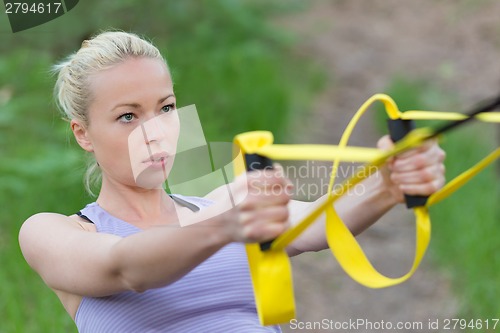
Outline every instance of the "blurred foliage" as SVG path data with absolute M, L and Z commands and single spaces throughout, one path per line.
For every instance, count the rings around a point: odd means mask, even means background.
M 498 210 L 497 203 L 500 187 L 494 166 L 490 166 L 475 177 L 451 196 L 431 208 L 432 226 L 433 233 L 429 251 L 434 261 L 441 267 L 441 271 L 450 279 L 458 299 L 462 318 L 476 319 L 496 318 L 500 315 L 497 297 L 500 293 L 500 242 L 498 242 Z M 455 177 L 478 162 L 498 146 L 493 125 L 486 123 L 475 122 L 443 135 L 440 144 L 447 154 L 445 162 L 447 182 Z M 463 106 L 458 105 L 458 97 L 445 92 L 426 80 L 404 78 L 398 75 L 385 90 L 395 101 L 401 111 L 412 110 L 426 110 L 466 112 Z M 384 112 L 381 106 L 377 113 L 377 125 L 382 132 L 387 132 Z M 436 126 L 437 122 L 425 121 L 418 121 L 417 126 Z
M 228 0 L 140 1 L 123 0 L 94 2 L 80 1 L 77 7 L 60 18 L 38 27 L 14 34 L 3 33 L 0 46 L 0 201 L 4 208 L 0 221 L 0 332 L 68 332 L 76 330 L 71 320 L 65 313 L 56 297 L 27 265 L 21 255 L 17 241 L 17 233 L 23 221 L 32 214 L 43 211 L 71 214 L 93 199 L 84 194 L 82 178 L 86 163 L 83 153 L 76 145 L 67 124 L 61 120 L 52 97 L 52 89 L 55 79 L 49 74 L 51 65 L 78 49 L 83 40 L 102 30 L 115 29 L 135 32 L 152 40 L 167 58 L 173 75 L 179 106 L 196 104 L 208 141 L 229 141 L 239 132 L 258 129 L 272 130 L 278 141 L 284 139 L 291 117 L 305 110 L 312 92 L 320 87 L 322 80 L 319 73 L 310 62 L 300 58 L 294 50 L 295 37 L 272 25 L 273 17 L 304 8 L 303 1 L 234 1 Z

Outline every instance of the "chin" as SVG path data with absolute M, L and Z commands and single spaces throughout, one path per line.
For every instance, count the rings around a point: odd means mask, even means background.
M 163 172 L 151 172 L 147 169 L 135 178 L 136 186 L 146 189 L 164 189 L 164 184 L 167 178 L 167 174 Z

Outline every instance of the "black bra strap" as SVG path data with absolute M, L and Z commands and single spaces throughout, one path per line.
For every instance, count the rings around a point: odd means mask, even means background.
M 170 197 L 176 202 L 182 206 L 183 206 L 189 209 L 194 212 L 196 212 L 200 211 L 200 207 L 185 200 L 176 196 L 172 195 L 169 194 Z
M 78 211 L 76 214 L 81 218 L 85 220 L 90 223 L 95 223 L 91 220 L 86 216 L 81 213 L 81 211 Z

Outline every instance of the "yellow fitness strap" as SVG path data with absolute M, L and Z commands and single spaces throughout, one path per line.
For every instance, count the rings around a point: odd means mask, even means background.
M 433 135 L 432 129 L 424 128 L 411 131 L 404 139 L 396 143 L 393 149 L 385 152 L 379 149 L 347 146 L 348 140 L 356 124 L 372 103 L 379 100 L 383 103 L 390 119 L 426 119 L 457 120 L 464 119 L 464 115 L 456 113 L 421 111 L 409 111 L 401 113 L 392 99 L 388 95 L 376 94 L 366 101 L 354 116 L 344 131 L 338 146 L 328 145 L 273 145 L 273 135 L 269 132 L 259 131 L 240 134 L 235 137 L 235 144 L 241 149 L 235 161 L 235 175 L 245 172 L 244 155 L 255 154 L 274 160 L 333 160 L 333 168 L 327 196 L 321 200 L 314 210 L 298 223 L 286 231 L 272 242 L 269 249 L 264 251 L 256 244 L 247 244 L 246 248 L 253 285 L 257 309 L 261 323 L 267 325 L 288 322 L 295 317 L 295 309 L 290 261 L 284 249 L 322 214 L 326 211 L 326 235 L 329 247 L 341 266 L 351 278 L 363 285 L 372 288 L 380 288 L 398 284 L 406 280 L 415 272 L 423 257 L 430 241 L 431 228 L 428 207 L 447 197 L 500 156 L 500 149 L 496 150 L 475 166 L 460 175 L 429 197 L 425 205 L 413 208 L 416 218 L 416 247 L 413 265 L 408 273 L 398 278 L 389 278 L 379 273 L 370 263 L 358 242 L 336 213 L 333 204 L 339 198 L 354 186 L 366 178 L 391 157 L 421 144 Z M 364 166 L 358 168 L 355 175 L 343 183 L 338 191 L 332 192 L 338 166 L 341 161 L 350 162 L 367 162 Z M 500 122 L 500 113 L 484 113 L 476 116 L 478 120 L 489 122 Z

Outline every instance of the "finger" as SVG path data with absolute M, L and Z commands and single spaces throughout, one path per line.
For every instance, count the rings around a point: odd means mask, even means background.
M 288 204 L 291 199 L 292 192 L 290 188 L 286 187 L 278 186 L 272 187 L 253 187 L 249 189 L 247 197 L 242 201 L 240 205 L 242 210 L 253 210 L 273 206 L 284 206 Z
M 418 170 L 403 172 L 392 172 L 390 176 L 391 181 L 397 184 L 414 184 L 431 182 L 435 180 L 440 178 L 444 178 L 445 168 L 443 164 L 434 164 Z
M 384 150 L 389 150 L 393 148 L 394 146 L 394 142 L 390 139 L 389 135 L 385 135 L 378 140 L 377 145 L 378 148 Z
M 237 205 L 247 210 L 273 205 L 282 205 L 288 203 L 293 193 L 293 187 L 292 183 L 278 172 L 264 172 L 264 170 L 257 170 L 253 171 L 247 172 L 237 177 L 231 189 L 235 198 Z M 268 171 L 274 171 L 272 170 L 265 170 Z
M 288 227 L 284 224 L 278 224 L 272 223 L 274 224 L 270 224 L 259 226 L 254 225 L 245 227 L 243 230 L 243 237 L 246 242 L 258 243 L 269 241 L 274 239 L 284 232 Z
M 416 184 L 403 184 L 399 185 L 399 189 L 404 193 L 410 195 L 419 195 L 428 196 L 434 193 L 444 186 L 444 179 L 439 178 L 431 182 Z
M 284 182 L 285 177 L 283 172 L 283 168 L 281 167 L 276 168 L 278 169 L 268 169 L 256 170 L 248 171 L 247 173 L 248 179 L 264 179 L 268 180 L 272 182 Z
M 387 151 L 393 148 L 394 144 L 390 138 L 389 135 L 385 135 L 378 140 L 377 144 L 377 148 Z M 390 157 L 385 161 L 388 170 L 392 170 L 393 169 L 394 157 Z
M 260 195 L 280 195 L 284 193 L 288 195 L 292 194 L 293 187 L 291 183 L 287 180 L 285 180 L 278 182 L 266 179 L 251 179 L 247 184 L 249 192 L 253 194 Z
M 280 206 L 272 206 L 264 208 L 256 209 L 249 211 L 242 211 L 239 222 L 242 226 L 246 226 L 254 224 L 258 224 L 281 223 L 287 223 L 289 218 L 289 208 L 285 205 Z
M 262 209 L 248 213 L 242 213 L 242 217 L 241 221 L 243 228 L 244 237 L 256 241 L 264 241 L 272 239 L 276 237 L 283 232 L 289 227 L 289 212 L 286 206 L 280 207 L 271 207 L 264 209 Z
M 396 157 L 393 164 L 393 170 L 400 172 L 416 170 L 426 167 L 433 164 L 441 163 L 444 159 L 445 154 L 443 150 L 436 145 L 428 149 L 405 157 L 401 156 Z
M 255 217 L 256 221 L 261 224 L 266 224 L 279 223 L 283 224 L 288 222 L 289 216 L 289 210 L 287 206 L 282 205 L 280 206 L 271 206 L 266 208 L 260 209 L 256 212 Z
M 260 192 L 253 195 L 247 200 L 248 202 L 244 207 L 248 209 L 255 209 L 268 207 L 273 206 L 284 206 L 288 204 L 291 199 L 289 193 L 281 189 L 276 190 L 272 190 L 267 192 Z M 280 193 L 276 192 L 280 190 Z
M 284 174 L 284 170 L 282 165 L 280 163 L 274 162 L 273 163 L 273 169 L 282 174 Z
M 288 188 L 293 186 L 290 180 L 284 176 L 282 169 L 276 170 L 267 170 L 255 171 L 249 172 L 248 185 L 257 188 L 274 188 L 278 186 Z
M 431 139 L 424 141 L 422 144 L 417 147 L 411 149 L 400 154 L 398 154 L 396 158 L 407 158 L 415 155 L 421 153 L 425 152 L 430 149 L 434 146 L 437 146 L 437 140 L 435 139 Z

